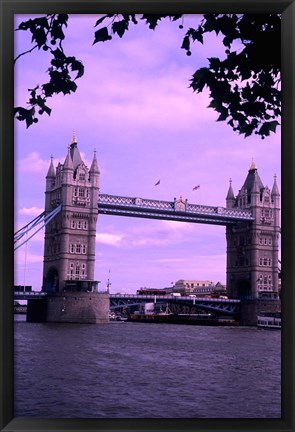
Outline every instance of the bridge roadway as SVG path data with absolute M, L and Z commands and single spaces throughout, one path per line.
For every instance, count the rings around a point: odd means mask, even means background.
M 30 291 L 26 292 L 20 291 L 14 291 L 14 300 L 23 300 L 34 299 L 38 299 L 45 298 L 47 295 L 47 293 L 43 291 Z
M 211 299 L 200 297 L 180 296 L 180 297 L 165 295 L 150 295 L 116 294 L 110 294 L 110 308 L 111 310 L 124 307 L 125 306 L 134 306 L 146 303 L 157 303 L 174 304 L 182 306 L 194 306 L 209 311 L 213 311 L 228 315 L 235 315 L 239 313 L 240 300 L 236 299 Z
M 222 207 L 217 207 L 195 204 L 191 204 L 181 198 L 172 202 L 146 199 L 135 197 L 126 197 L 103 194 L 100 194 L 98 200 L 98 213 L 103 214 L 145 218 L 180 221 L 198 223 L 221 225 L 231 225 L 241 221 L 253 222 L 254 218 L 250 209 L 229 209 Z
M 200 297 L 180 296 L 180 297 L 165 295 L 161 296 L 149 295 L 125 294 L 110 294 L 110 309 L 112 310 L 124 307 L 135 306 L 146 303 L 158 303 L 175 304 L 183 306 L 195 306 L 204 310 L 213 311 L 228 315 L 236 315 L 239 311 L 240 300 L 230 299 L 209 299 Z M 14 299 L 19 300 L 38 299 L 47 297 L 47 293 L 42 291 L 34 291 L 28 292 L 16 291 L 14 294 Z

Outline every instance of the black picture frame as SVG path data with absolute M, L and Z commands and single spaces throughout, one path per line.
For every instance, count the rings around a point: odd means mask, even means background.
M 0 0 L 0 31 L 1 75 L 0 92 L 1 114 L 0 169 L 0 311 L 1 326 L 0 349 L 1 361 L 0 384 L 0 423 L 1 431 L 98 431 L 187 431 L 195 430 L 218 431 L 295 431 L 294 376 L 294 312 L 295 308 L 294 299 L 294 249 L 295 239 L 294 232 L 295 160 L 294 146 L 295 142 L 294 130 L 295 90 L 294 86 L 295 66 L 294 46 L 295 42 L 295 8 L 294 1 L 276 0 L 221 1 L 213 0 L 198 1 L 190 0 L 179 2 L 172 0 L 127 1 L 113 0 L 77 0 L 45 0 L 41 1 L 35 0 Z M 64 13 L 110 13 L 114 12 L 153 13 L 231 13 L 259 13 L 278 12 L 282 13 L 282 203 L 282 237 L 283 289 L 282 304 L 283 318 L 282 341 L 282 419 L 28 419 L 14 418 L 13 365 L 14 361 L 13 334 L 13 272 L 14 165 L 14 130 L 13 107 L 14 82 L 13 77 L 13 14 Z

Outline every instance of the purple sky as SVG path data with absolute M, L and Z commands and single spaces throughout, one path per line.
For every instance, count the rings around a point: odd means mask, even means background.
M 224 45 L 214 36 L 206 37 L 204 45 L 194 44 L 190 58 L 180 48 L 186 27 L 199 20 L 198 16 L 185 16 L 183 31 L 179 27 L 180 22 L 163 21 L 154 32 L 140 23 L 120 39 L 115 36 L 112 41 L 93 45 L 96 15 L 71 15 L 64 45 L 66 54 L 75 56 L 83 61 L 86 74 L 77 81 L 78 88 L 75 94 L 68 96 L 59 95 L 47 103 L 52 109 L 51 116 L 43 115 L 37 124 L 26 129 L 24 122 L 15 122 L 15 226 L 17 230 L 44 210 L 45 179 L 52 153 L 56 164 L 64 160 L 75 129 L 80 151 L 85 162 L 89 167 L 96 148 L 100 171 L 100 189 L 101 193 L 171 201 L 181 195 L 191 203 L 224 206 L 230 177 L 235 195 L 242 186 L 253 158 L 263 183 L 271 188 L 275 173 L 280 191 L 281 143 L 280 128 L 270 137 L 262 140 L 255 135 L 245 139 L 237 134 L 224 122 L 216 122 L 217 114 L 211 109 L 206 108 L 209 104 L 208 91 L 196 95 L 188 87 L 191 76 L 197 68 L 207 65 L 207 57 L 221 55 Z M 110 268 L 111 292 L 131 293 L 142 287 L 166 287 L 180 279 L 200 279 L 226 282 L 226 256 L 225 227 L 100 215 L 98 219 L 95 278 L 105 286 Z M 46 52 L 40 51 L 21 58 L 17 63 L 15 71 L 15 105 L 24 105 L 28 98 L 27 89 L 46 82 L 49 56 Z M 27 249 L 23 246 L 15 255 L 15 284 L 31 284 L 34 290 L 41 289 L 44 234 L 43 229 L 29 243 Z M 20 31 L 15 34 L 15 54 L 30 48 L 30 36 Z M 30 17 L 23 15 L 17 17 L 15 26 Z M 198 183 L 201 187 L 195 191 L 191 190 Z M 154 186 L 160 178 L 161 184 Z

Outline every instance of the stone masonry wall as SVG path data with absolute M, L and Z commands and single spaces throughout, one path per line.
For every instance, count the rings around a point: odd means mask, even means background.
M 28 301 L 28 308 L 27 321 L 34 322 L 55 322 L 104 324 L 109 322 L 109 294 L 105 293 L 81 292 L 67 292 L 65 293 L 57 293 L 44 299 L 40 303 L 35 300 Z

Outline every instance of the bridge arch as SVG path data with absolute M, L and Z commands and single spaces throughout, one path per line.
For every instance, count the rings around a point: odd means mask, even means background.
M 236 292 L 235 298 L 241 299 L 241 300 L 250 298 L 251 296 L 251 285 L 250 281 L 244 278 L 241 278 L 237 280 L 235 290 L 235 294 Z
M 59 290 L 59 274 L 57 269 L 55 266 L 51 266 L 44 277 L 44 281 L 43 288 L 44 286 L 44 291 L 49 292 L 58 292 Z

